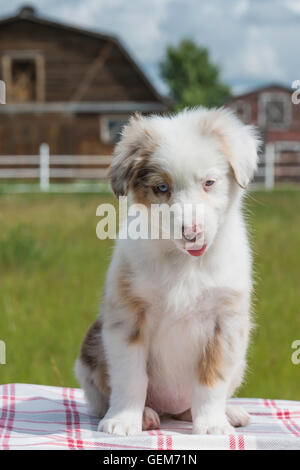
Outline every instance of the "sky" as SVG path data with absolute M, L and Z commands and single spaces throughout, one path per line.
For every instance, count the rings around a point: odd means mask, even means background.
M 176 45 L 183 38 L 192 38 L 198 45 L 209 48 L 212 61 L 220 67 L 222 79 L 231 87 L 233 94 L 238 94 L 268 83 L 281 83 L 288 86 L 295 80 L 300 79 L 298 43 L 300 47 L 300 0 L 32 0 L 25 3 L 36 7 L 37 13 L 50 19 L 118 36 L 136 61 L 161 93 L 167 94 L 168 90 L 165 83 L 160 79 L 158 63 L 164 58 L 166 45 Z M 0 16 L 11 16 L 25 2 L 18 0 L 0 0 Z

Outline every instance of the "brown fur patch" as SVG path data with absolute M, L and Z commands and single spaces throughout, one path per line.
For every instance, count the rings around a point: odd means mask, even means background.
M 212 339 L 207 343 L 204 353 L 201 358 L 198 364 L 198 374 L 199 382 L 203 385 L 211 387 L 219 380 L 224 378 L 221 371 L 222 356 L 221 337 L 220 339 L 221 333 L 220 328 L 217 323 L 215 328 L 214 335 Z
M 91 368 L 94 372 L 93 376 L 96 377 L 97 385 L 100 389 L 103 394 L 109 396 L 110 390 L 108 383 L 108 375 L 106 362 L 102 340 L 102 326 L 100 320 L 96 318 L 96 320 L 89 328 L 87 332 L 83 342 L 81 346 L 80 354 L 80 358 L 82 362 Z
M 109 170 L 109 176 L 112 188 L 117 196 L 126 195 L 130 186 L 134 180 L 137 173 L 140 169 L 149 159 L 157 144 L 157 140 L 147 128 L 145 123 L 146 119 L 141 117 L 140 115 L 136 115 L 131 118 L 128 124 L 123 130 L 122 137 L 119 143 L 116 145 L 113 160 Z
M 147 306 L 146 302 L 142 299 L 134 294 L 132 288 L 132 284 L 130 279 L 131 275 L 130 269 L 124 263 L 119 273 L 118 278 L 118 284 L 120 300 L 126 307 L 133 316 L 132 321 L 132 329 L 129 335 L 128 339 L 128 343 L 131 344 L 142 343 L 144 340 L 144 336 L 143 329 L 145 321 L 145 314 Z
M 151 164 L 151 162 L 146 162 L 137 173 L 134 181 L 132 186 L 134 202 L 137 203 L 142 204 L 149 208 L 153 204 L 165 203 L 169 200 L 173 187 L 173 182 L 169 174 L 162 170 L 159 166 Z M 156 187 L 163 183 L 168 185 L 169 190 L 164 193 L 159 192 Z
M 110 394 L 110 388 L 108 380 L 109 379 L 107 371 L 107 367 L 105 362 L 100 362 L 102 363 L 98 363 L 96 370 L 96 376 L 97 384 L 100 390 L 103 394 L 104 396 L 108 397 Z
M 241 302 L 243 298 L 243 296 L 241 292 L 237 291 L 235 291 L 231 289 L 222 299 L 222 305 L 229 309 L 233 311 L 235 311 Z

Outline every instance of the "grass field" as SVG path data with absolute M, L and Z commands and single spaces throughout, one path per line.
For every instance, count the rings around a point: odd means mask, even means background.
M 96 211 L 98 204 L 111 201 L 110 195 L 66 194 L 26 194 L 2 195 L 0 201 L 0 339 L 6 342 L 7 364 L 0 366 L 1 383 L 20 382 L 72 386 L 76 384 L 73 372 L 73 366 L 84 332 L 96 316 L 102 288 L 113 245 L 111 241 L 99 241 L 96 237 L 95 230 L 97 222 Z M 286 191 L 270 193 L 256 192 L 250 194 L 246 205 L 255 257 L 256 286 L 255 303 L 255 319 L 257 327 L 253 334 L 249 357 L 249 369 L 246 382 L 239 392 L 240 396 L 294 399 L 300 400 L 300 367 L 291 363 L 291 344 L 296 339 L 300 339 L 300 288 L 299 277 L 300 255 L 300 191 Z

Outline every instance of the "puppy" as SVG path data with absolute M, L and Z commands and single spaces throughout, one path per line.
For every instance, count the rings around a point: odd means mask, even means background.
M 182 234 L 181 238 L 134 239 L 124 236 L 118 238 L 107 277 L 101 313 L 87 333 L 75 366 L 76 373 L 92 412 L 101 418 L 98 429 L 111 434 L 132 435 L 147 429 L 159 427 L 161 415 L 193 421 L 193 432 L 199 434 L 225 434 L 234 432 L 233 426 L 246 426 L 250 416 L 239 406 L 227 406 L 226 401 L 241 384 L 245 367 L 249 332 L 251 327 L 250 314 L 252 284 L 251 255 L 242 213 L 242 200 L 244 192 L 256 169 L 258 140 L 254 129 L 241 123 L 230 111 L 223 108 L 209 110 L 201 107 L 170 116 L 132 117 L 124 129 L 110 169 L 111 186 L 117 197 L 128 195 L 131 204 L 138 203 L 149 209 L 155 204 L 182 208 L 186 205 L 202 207 L 202 218 L 200 222 L 194 218 L 194 210 L 188 222 L 176 212 L 173 219 L 175 226 Z

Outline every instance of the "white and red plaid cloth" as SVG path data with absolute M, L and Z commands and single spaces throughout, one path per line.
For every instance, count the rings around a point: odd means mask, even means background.
M 246 398 L 229 400 L 233 404 L 241 404 L 251 415 L 251 424 L 245 428 L 239 428 L 236 435 L 223 436 L 209 435 L 191 435 L 191 423 L 169 420 L 163 421 L 161 430 L 146 431 L 137 436 L 113 436 L 97 431 L 98 420 L 88 413 L 82 390 L 78 389 L 24 384 L 10 384 L 0 386 L 0 449 L 93 449 L 116 450 L 145 449 L 149 450 L 210 449 L 229 449 L 233 450 L 256 449 L 300 449 L 300 402 L 290 401 Z

